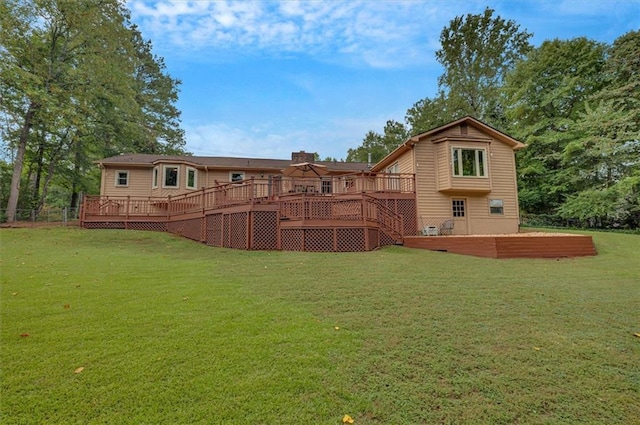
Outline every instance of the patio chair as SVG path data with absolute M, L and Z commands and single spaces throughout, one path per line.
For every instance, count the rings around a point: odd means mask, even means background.
M 440 225 L 439 232 L 440 235 L 451 235 L 454 227 L 454 221 L 452 220 L 446 220 Z

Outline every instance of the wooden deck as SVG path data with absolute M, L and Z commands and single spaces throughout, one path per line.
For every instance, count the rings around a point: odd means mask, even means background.
M 459 236 L 443 236 L 427 237 L 405 236 L 403 245 L 407 247 L 424 249 L 490 258 L 560 258 L 590 256 L 598 255 L 591 236 L 583 235 L 561 234 L 524 233 L 516 235 Z
M 417 222 L 413 176 L 376 176 L 369 173 L 349 177 L 320 187 L 321 180 L 315 179 L 305 183 L 301 178 L 291 182 L 283 179 L 266 183 L 251 180 L 239 184 L 223 185 L 172 198 L 88 197 L 84 200 L 81 216 L 81 225 L 86 228 L 109 228 L 166 231 L 214 246 L 253 250 L 266 249 L 327 252 L 367 251 L 386 245 L 401 243 L 405 234 L 416 234 Z M 295 188 L 305 188 L 301 192 Z

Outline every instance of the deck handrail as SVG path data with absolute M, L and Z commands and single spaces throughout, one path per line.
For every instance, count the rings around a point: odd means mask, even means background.
M 103 216 L 174 216 L 207 210 L 254 203 L 266 199 L 272 200 L 284 196 L 301 194 L 331 196 L 360 193 L 381 192 L 415 193 L 415 178 L 413 174 L 369 173 L 354 173 L 338 176 L 331 176 L 319 178 L 294 178 L 279 176 L 266 179 L 251 178 L 241 181 L 222 184 L 174 196 L 161 197 L 111 196 L 87 195 L 83 201 L 83 214 Z

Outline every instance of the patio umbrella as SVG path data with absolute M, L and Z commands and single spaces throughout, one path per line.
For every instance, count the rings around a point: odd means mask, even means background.
M 330 173 L 324 165 L 305 162 L 306 163 L 293 164 L 281 170 L 283 175 L 289 177 L 321 177 Z

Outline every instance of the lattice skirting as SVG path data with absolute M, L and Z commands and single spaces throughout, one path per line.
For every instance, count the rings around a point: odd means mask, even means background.
M 162 231 L 167 231 L 167 223 L 161 222 L 131 222 L 127 226 L 128 229 L 133 230 Z
M 191 219 L 169 222 L 167 227 L 169 232 L 194 240 L 198 241 L 202 241 L 202 226 L 203 218 L 195 218 Z
M 205 231 L 205 241 L 208 245 L 222 247 L 241 249 L 250 249 L 248 238 L 248 222 L 249 212 L 240 212 L 227 214 L 221 213 L 208 215 L 205 219 L 206 226 Z
M 281 249 L 287 251 L 328 252 L 349 252 L 366 251 L 374 248 L 378 246 L 377 235 L 377 230 L 372 233 L 369 229 L 363 228 L 314 228 L 310 229 L 281 229 Z M 372 236 L 375 238 L 367 242 L 366 235 Z
M 82 227 L 89 229 L 125 229 L 125 224 L 124 220 L 119 222 L 84 222 Z

